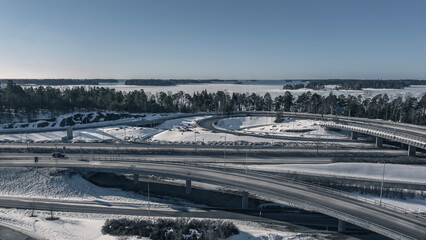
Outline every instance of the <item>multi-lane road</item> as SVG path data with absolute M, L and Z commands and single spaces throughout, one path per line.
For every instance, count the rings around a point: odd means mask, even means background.
M 69 159 L 56 162 L 46 160 L 38 163 L 37 167 L 61 167 L 87 171 L 116 172 L 159 175 L 226 186 L 234 188 L 271 199 L 277 202 L 285 202 L 303 209 L 312 210 L 340 219 L 379 233 L 395 239 L 426 239 L 426 222 L 424 218 L 417 218 L 413 215 L 397 212 L 347 197 L 322 188 L 290 181 L 284 181 L 271 175 L 258 174 L 254 172 L 247 173 L 229 168 L 210 168 L 206 167 L 176 164 L 146 163 L 118 161 L 98 162 L 83 162 Z M 11 161 L 5 162 L 1 160 L 0 167 L 36 166 L 33 162 Z
M 398 142 L 426 150 L 426 127 L 417 125 L 398 123 L 374 119 L 352 118 L 340 116 L 313 114 L 299 113 L 284 113 L 283 117 L 310 119 L 322 120 L 322 126 L 358 132 Z M 319 139 L 314 137 L 297 137 L 280 135 L 258 134 L 250 132 L 237 131 L 220 128 L 216 126 L 217 121 L 230 117 L 255 116 L 274 116 L 275 112 L 236 112 L 235 115 L 227 116 L 215 116 L 203 119 L 197 122 L 199 126 L 213 131 L 238 135 L 243 136 L 252 136 L 264 138 L 299 141 L 319 141 Z M 354 140 L 346 139 L 327 139 L 326 142 L 348 142 Z M 325 141 L 325 139 L 321 139 L 321 141 Z
M 316 211 L 345 221 L 395 239 L 426 239 L 426 223 L 425 218 L 402 212 L 395 211 L 345 196 L 328 189 L 280 178 L 275 175 L 251 171 L 247 173 L 238 169 L 226 168 L 215 168 L 190 164 L 194 162 L 203 163 L 219 163 L 218 157 L 192 155 L 176 156 L 175 153 L 186 153 L 190 147 L 195 151 L 201 151 L 219 154 L 222 150 L 216 146 L 171 146 L 172 150 L 168 149 L 170 156 L 145 155 L 141 160 L 140 154 L 144 153 L 164 151 L 165 145 L 92 144 L 92 143 L 66 145 L 66 149 L 73 154 L 68 154 L 69 158 L 56 161 L 52 161 L 47 154 L 56 148 L 55 144 L 51 144 L 32 144 L 28 147 L 24 144 L 0 144 L 0 167 L 59 167 L 87 171 L 112 172 L 158 175 L 231 187 L 246 192 L 267 198 L 274 201 L 286 203 L 303 209 Z M 287 114 L 284 116 L 338 121 L 347 126 L 355 126 L 380 133 L 391 134 L 402 137 L 408 141 L 424 141 L 426 131 L 425 127 L 372 120 L 307 114 Z M 317 163 L 328 163 L 332 161 L 331 157 L 313 158 L 309 159 L 288 157 L 284 158 L 271 156 L 271 153 L 290 156 L 294 153 L 304 152 L 308 155 L 318 154 L 318 149 L 287 149 L 268 147 L 260 147 L 249 151 L 256 151 L 257 155 L 243 160 L 252 163 Z M 399 151 L 366 148 L 364 149 L 321 149 L 323 154 L 351 154 L 356 155 L 383 154 L 384 157 L 401 155 Z M 198 122 L 200 126 L 216 131 L 221 131 L 234 134 L 250 134 L 215 128 L 214 123 L 218 118 L 211 118 Z M 248 150 L 246 146 L 228 148 L 228 153 L 246 154 Z M 241 157 L 224 156 L 223 162 L 242 163 Z M 36 152 L 41 157 L 39 163 L 32 163 L 35 153 L 24 153 L 29 150 Z M 243 114 L 269 115 L 273 113 L 248 112 Z M 10 201 L 0 201 L 0 205 L 11 205 Z M 87 207 L 95 209 L 102 207 L 91 205 Z M 275 136 L 263 135 L 267 138 L 275 138 Z M 79 161 L 83 157 L 91 161 Z M 289 140 L 310 140 L 298 138 Z M 127 153 L 125 157 L 121 156 L 122 153 Z M 44 203 L 39 203 L 41 209 Z M 109 161 L 99 161 L 103 159 Z

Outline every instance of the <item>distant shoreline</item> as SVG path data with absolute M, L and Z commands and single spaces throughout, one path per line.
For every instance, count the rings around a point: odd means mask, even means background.
M 2 85 L 7 84 L 7 81 L 11 80 L 17 84 L 24 85 L 62 86 L 87 85 L 123 85 L 146 86 L 169 86 L 203 84 L 231 84 L 254 85 L 282 85 L 280 86 L 299 84 L 307 84 L 313 82 L 325 85 L 337 85 L 342 84 L 346 85 L 350 83 L 351 85 L 356 82 L 363 83 L 363 87 L 378 88 L 377 86 L 383 85 L 389 88 L 400 88 L 404 86 L 417 85 L 426 85 L 426 80 L 409 79 L 393 80 L 392 79 L 386 80 L 378 80 L 372 79 L 368 80 L 362 79 L 305 79 L 269 80 L 230 80 L 212 79 L 208 80 L 186 79 L 0 79 Z

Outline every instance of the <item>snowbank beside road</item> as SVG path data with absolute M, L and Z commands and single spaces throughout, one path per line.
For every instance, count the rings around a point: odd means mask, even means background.
M 91 240 L 107 240 L 120 239 L 135 240 L 137 239 L 148 240 L 148 238 L 129 237 L 127 236 L 121 238 L 109 235 L 102 235 L 101 229 L 105 222 L 105 219 L 116 219 L 126 217 L 131 218 L 146 219 L 146 217 L 121 216 L 115 215 L 94 214 L 82 213 L 75 213 L 55 212 L 54 216 L 60 219 L 51 222 L 45 219 L 50 216 L 50 212 L 40 211 L 35 211 L 36 217 L 30 218 L 31 210 L 0 209 L 0 221 L 12 226 L 16 226 L 22 229 L 32 232 L 36 235 L 46 239 Z M 240 229 L 240 234 L 231 236 L 228 240 L 265 240 L 263 239 L 274 240 L 290 239 L 295 240 L 328 239 L 327 234 L 307 233 L 301 233 L 288 231 L 283 227 L 279 227 L 281 230 L 274 229 L 273 226 L 265 226 L 262 224 L 250 222 L 236 221 L 232 220 L 236 226 Z
M 321 121 L 308 119 L 286 118 L 282 123 L 275 123 L 275 117 L 263 117 L 251 116 L 249 117 L 239 117 L 223 119 L 218 121 L 217 126 L 221 128 L 232 130 L 240 131 L 248 133 L 261 134 L 267 133 L 273 135 L 278 135 L 295 137 L 324 138 L 334 138 L 341 139 L 349 137 L 344 132 L 336 131 L 330 131 L 320 126 Z
M 154 128 L 132 127 L 121 125 L 111 127 L 89 128 L 91 129 L 77 130 L 73 131 L 73 135 L 74 137 L 72 141 L 77 142 L 89 142 L 118 141 L 136 141 L 143 140 L 152 136 L 162 131 Z M 62 141 L 60 140 L 68 134 L 64 131 L 53 131 L 51 132 L 46 132 L 23 134 L 0 134 L 0 141 L 25 142 L 47 142 Z
M 285 172 L 320 175 L 358 178 L 369 179 L 381 181 L 383 176 L 383 163 L 334 163 L 332 164 L 284 164 L 262 165 L 247 165 L 248 169 L 275 172 Z M 411 182 L 423 184 L 426 184 L 426 180 L 425 176 L 426 170 L 426 166 L 421 165 L 386 164 L 384 181 L 391 181 Z M 384 197 L 382 201 L 387 204 L 389 204 L 407 209 L 407 210 L 419 213 L 426 213 L 426 199 L 420 196 L 417 197 L 406 199 L 405 200 L 397 198 Z M 379 202 L 380 198 L 379 196 L 370 194 L 363 194 L 355 192 L 351 192 L 347 194 Z
M 124 203 L 149 204 L 145 196 L 132 192 L 128 192 L 113 188 L 103 188 L 95 185 L 89 182 L 78 174 L 69 170 L 42 169 L 30 168 L 0 168 L 0 196 L 7 197 L 15 197 L 41 199 L 52 199 L 88 201 L 98 201 L 116 203 Z M 153 206 L 162 207 L 168 207 L 169 204 L 158 203 L 166 201 L 153 198 L 150 199 L 154 201 Z M 181 204 L 186 204 L 183 200 Z
M 249 165 L 249 169 L 276 172 L 287 172 L 302 173 L 333 176 L 351 177 L 371 179 L 378 180 L 382 180 L 384 167 L 383 163 L 333 163 L 331 164 L 289 164 L 267 165 Z M 395 180 L 405 182 L 426 183 L 425 172 L 426 174 L 426 166 L 422 165 L 385 164 L 385 180 Z
M 152 137 L 151 140 L 155 142 L 185 143 L 195 143 L 212 144 L 220 142 L 234 143 L 235 142 L 245 143 L 249 142 L 258 143 L 267 143 L 269 144 L 273 142 L 288 142 L 290 141 L 278 140 L 274 140 L 274 141 L 263 138 L 254 137 L 248 136 L 239 136 L 230 134 L 218 133 L 213 132 L 197 126 L 196 122 L 199 120 L 210 116 L 205 116 L 201 117 L 192 117 L 170 120 L 166 121 L 162 124 L 155 128 L 163 130 Z

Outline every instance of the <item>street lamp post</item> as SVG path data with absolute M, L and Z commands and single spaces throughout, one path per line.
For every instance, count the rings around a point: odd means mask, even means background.
M 226 133 L 225 131 L 224 139 L 225 143 L 224 144 L 224 167 L 226 167 L 226 142 L 227 144 L 226 137 Z
M 379 204 L 381 207 L 382 202 L 383 190 L 384 181 L 385 171 L 385 162 L 383 162 L 383 169 L 382 180 L 380 194 L 380 200 Z
M 82 139 L 81 132 L 79 133 L 80 139 L 79 143 L 80 141 L 80 160 L 82 160 Z
M 28 151 L 28 131 L 26 128 L 26 143 L 27 153 Z
M 248 143 L 246 146 L 246 154 L 245 163 L 246 167 L 245 165 L 246 169 L 245 167 L 246 174 L 248 171 L 247 161 L 248 155 Z
M 194 131 L 194 135 L 195 147 L 196 152 L 198 152 L 197 140 L 196 135 L 199 134 L 197 131 Z
M 148 214 L 149 220 L 150 218 L 150 187 L 149 189 L 150 184 L 149 183 L 150 183 L 150 179 L 148 179 Z

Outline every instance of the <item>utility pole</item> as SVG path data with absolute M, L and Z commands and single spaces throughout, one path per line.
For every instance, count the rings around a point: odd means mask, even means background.
M 226 139 L 226 133 L 225 131 L 224 142 L 225 140 L 224 147 L 224 167 L 226 167 L 226 142 L 227 144 Z
M 198 149 L 196 136 L 198 132 L 194 131 L 194 135 L 195 145 L 195 150 L 197 154 L 198 150 Z
M 150 179 L 148 179 L 148 214 L 149 220 L 150 218 L 150 187 L 149 186 L 150 186 L 149 182 L 150 184 Z
M 80 160 L 82 160 L 82 144 L 81 131 L 80 133 L 80 142 L 79 140 L 80 144 Z
M 248 155 L 248 145 L 246 145 L 246 156 L 245 161 L 246 169 L 245 170 L 247 174 L 248 171 L 247 161 Z
M 382 180 L 380 194 L 380 201 L 379 205 L 381 206 L 382 202 L 383 190 L 384 181 L 385 171 L 385 162 L 383 162 L 383 171 Z
M 27 153 L 28 151 L 28 131 L 26 128 L 26 143 Z

